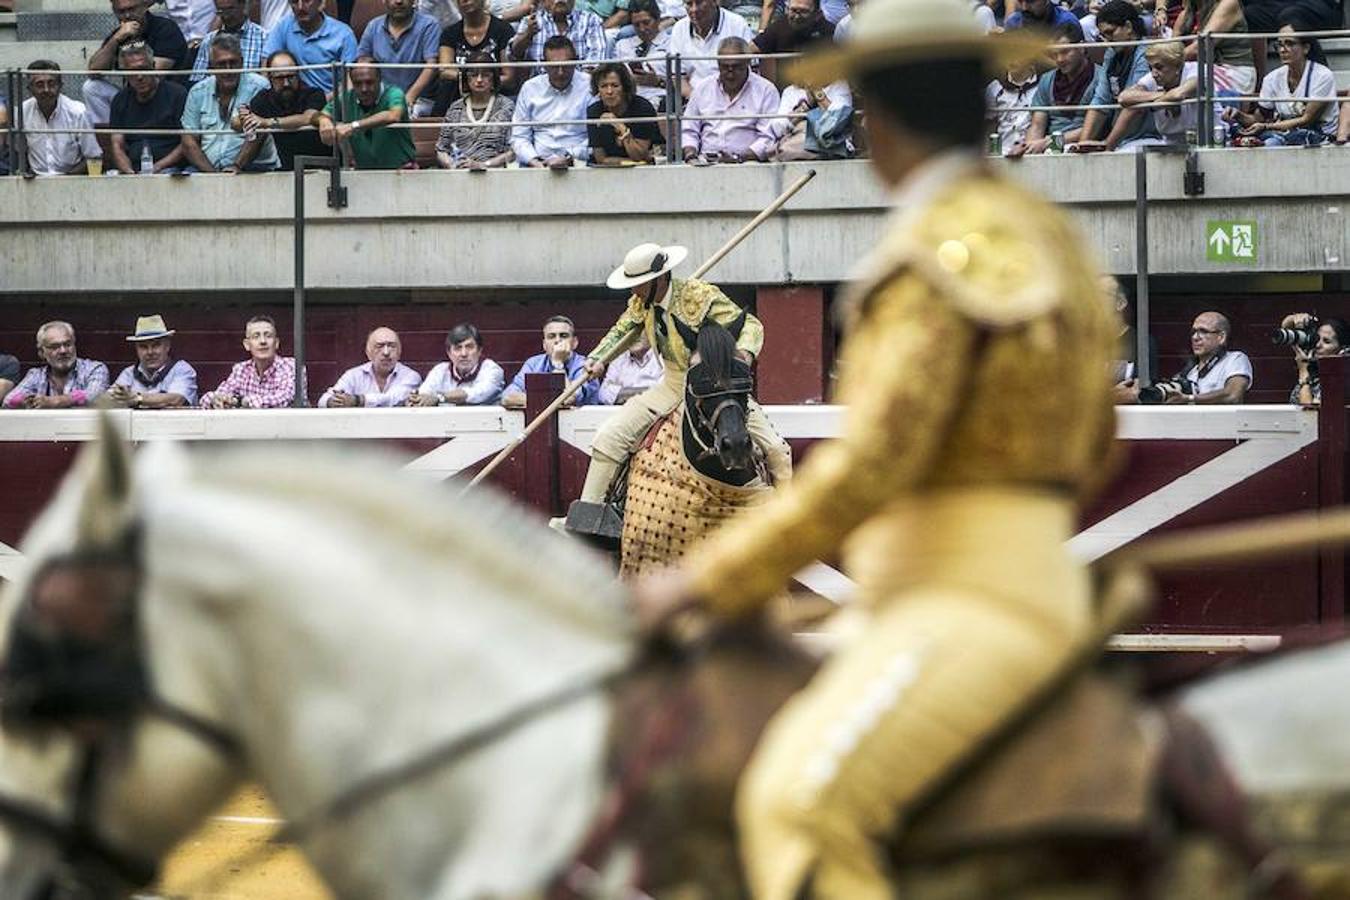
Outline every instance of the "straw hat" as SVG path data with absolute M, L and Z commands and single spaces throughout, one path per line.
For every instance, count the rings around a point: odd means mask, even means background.
M 984 58 L 993 67 L 1013 65 L 1044 54 L 1049 38 L 1033 29 L 1018 29 L 995 37 L 986 34 L 974 16 L 969 0 L 867 0 L 854 16 L 848 37 L 834 44 L 807 54 L 792 64 L 787 73 L 792 80 L 813 85 L 821 85 L 897 64 L 951 58 Z
M 649 282 L 670 271 L 684 261 L 688 254 L 686 247 L 675 245 L 663 246 L 653 243 L 646 243 L 635 246 L 627 253 L 621 266 L 613 270 L 606 282 L 607 286 L 616 290 L 628 289 Z
M 175 330 L 168 329 L 162 315 L 138 317 L 134 333 L 125 339 L 129 342 L 141 342 L 161 339 L 175 334 Z

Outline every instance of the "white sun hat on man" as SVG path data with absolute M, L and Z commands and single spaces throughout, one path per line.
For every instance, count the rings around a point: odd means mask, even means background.
M 616 290 L 630 289 L 653 280 L 672 270 L 684 261 L 688 255 L 688 249 L 679 245 L 664 246 L 654 243 L 643 243 L 634 247 L 626 254 L 622 264 L 612 271 L 606 282 L 607 286 Z

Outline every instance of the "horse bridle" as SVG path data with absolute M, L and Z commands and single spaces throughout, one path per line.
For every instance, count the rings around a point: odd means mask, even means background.
M 744 400 L 753 390 L 753 377 L 747 376 L 732 376 L 725 385 L 703 392 L 696 389 L 692 381 L 686 381 L 686 392 L 697 402 L 685 403 L 684 416 L 690 427 L 689 432 L 700 449 L 699 459 L 718 456 L 718 452 L 712 444 L 716 439 L 718 422 L 722 414 L 732 407 L 741 408 Z M 705 414 L 700 402 L 718 397 L 724 398 L 716 403 L 711 413 Z M 711 436 L 711 440 L 705 439 L 705 435 Z
M 10 634 L 9 651 L 0 672 L 0 717 L 6 728 L 93 726 L 94 736 L 73 735 L 81 748 L 65 820 L 28 801 L 0 793 L 0 818 L 15 828 L 38 836 L 57 849 L 57 872 L 37 888 L 34 900 L 64 896 L 99 897 L 107 893 L 91 877 L 91 868 L 106 870 L 125 883 L 139 887 L 154 881 L 159 864 L 127 851 L 100 835 L 95 823 L 101 764 L 114 741 L 123 737 L 136 715 L 148 715 L 184 731 L 221 755 L 235 761 L 242 755 L 238 740 L 223 728 L 162 698 L 154 689 L 144 665 L 136 608 L 142 573 L 139 528 L 132 528 L 126 540 L 113 550 L 75 552 L 51 558 L 35 574 L 15 616 Z M 119 602 L 126 604 L 113 635 L 106 642 L 94 643 L 58 633 L 40 623 L 35 603 L 36 588 L 55 570 L 105 566 L 130 567 L 131 585 Z

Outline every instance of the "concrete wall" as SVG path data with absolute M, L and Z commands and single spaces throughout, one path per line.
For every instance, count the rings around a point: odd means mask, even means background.
M 631 244 L 643 239 L 689 244 L 694 261 L 706 257 L 809 166 L 803 164 L 700 168 L 669 166 L 638 170 L 498 171 L 477 174 L 436 172 L 344 172 L 351 205 L 340 211 L 326 207 L 327 173 L 307 175 L 307 283 L 316 288 L 537 287 L 598 284 Z M 283 289 L 293 285 L 293 175 L 110 178 L 0 179 L 0 292 Z M 1344 205 L 1350 190 L 1350 150 L 1334 149 L 1218 150 L 1199 153 L 1207 184 L 1204 196 L 1188 199 L 1182 190 L 1183 160 L 1175 156 L 1149 158 L 1150 271 L 1155 274 L 1337 271 L 1345 268 L 1347 241 Z M 717 279 L 729 285 L 840 281 L 880 233 L 887 199 L 864 161 L 818 163 L 816 180 L 715 269 Z M 1134 157 L 1125 155 L 1042 157 L 1004 165 L 1009 172 L 1069 206 L 1110 271 L 1129 274 L 1135 270 Z M 1258 223 L 1259 258 L 1253 266 L 1205 261 L 1205 224 L 1210 219 L 1252 219 Z

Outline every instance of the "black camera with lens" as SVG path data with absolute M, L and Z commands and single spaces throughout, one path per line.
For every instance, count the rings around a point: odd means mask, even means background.
M 1317 344 L 1319 324 L 1317 320 L 1309 320 L 1300 328 L 1277 328 L 1272 331 L 1272 343 L 1277 346 L 1295 347 L 1311 351 Z
M 1156 405 L 1165 403 L 1171 396 L 1189 396 L 1192 392 L 1192 385 L 1187 379 L 1175 378 L 1146 387 L 1140 389 L 1138 395 L 1138 403 L 1146 405 Z

